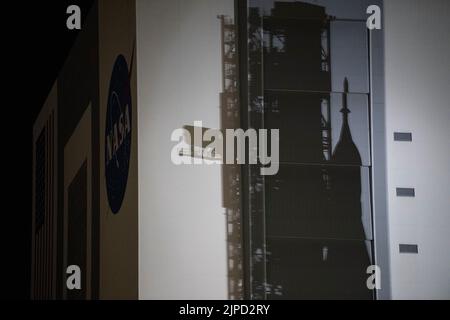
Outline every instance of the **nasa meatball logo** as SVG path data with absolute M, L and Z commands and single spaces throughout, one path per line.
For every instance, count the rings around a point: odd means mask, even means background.
M 109 90 L 106 120 L 105 147 L 105 169 L 107 193 L 109 205 L 113 213 L 116 214 L 120 211 L 126 190 L 129 172 L 132 138 L 132 103 L 130 85 L 130 77 L 127 62 L 123 55 L 119 55 L 116 60 L 113 68 Z

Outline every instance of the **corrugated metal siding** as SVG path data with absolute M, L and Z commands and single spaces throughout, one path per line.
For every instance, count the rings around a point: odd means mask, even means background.
M 55 271 L 54 263 L 55 259 L 54 252 L 54 219 L 55 215 L 54 200 L 54 185 L 55 181 L 54 172 L 54 137 L 54 114 L 52 113 L 35 144 L 35 211 L 34 215 L 35 223 L 35 240 L 33 244 L 34 256 L 34 265 L 32 278 L 33 284 L 33 298 L 37 300 L 48 300 L 53 298 L 54 294 L 54 277 Z

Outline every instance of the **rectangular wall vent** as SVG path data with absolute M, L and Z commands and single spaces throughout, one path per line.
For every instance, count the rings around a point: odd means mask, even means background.
M 400 253 L 417 254 L 418 254 L 418 245 L 406 244 L 401 244 L 400 243 L 399 248 Z
M 415 189 L 413 188 L 397 188 L 396 191 L 397 197 L 415 197 Z
M 412 142 L 412 133 L 405 133 L 395 132 L 394 135 L 394 141 L 405 142 Z

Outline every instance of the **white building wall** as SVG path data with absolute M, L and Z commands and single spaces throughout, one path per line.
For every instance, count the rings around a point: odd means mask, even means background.
M 446 0 L 387 0 L 385 4 L 384 16 L 385 20 L 386 98 L 388 208 L 389 212 L 392 299 L 450 299 L 450 158 L 450 103 L 449 99 L 450 87 L 450 2 Z M 416 188 L 416 198 L 400 198 L 395 195 L 398 187 Z M 412 132 L 413 142 L 394 142 L 393 132 Z M 418 254 L 399 254 L 399 244 L 418 244 Z
M 177 167 L 170 162 L 170 154 L 174 143 L 169 139 L 173 130 L 202 119 L 206 127 L 219 127 L 219 94 L 221 86 L 220 35 L 218 14 L 233 15 L 233 0 L 175 0 L 153 1 L 138 0 L 137 5 L 138 82 L 139 124 L 139 282 L 141 299 L 223 299 L 227 297 L 226 269 L 225 217 L 221 202 L 220 168 L 215 166 Z M 448 41 L 450 29 L 450 3 L 446 0 L 387 0 L 384 7 L 385 32 L 387 180 L 392 299 L 424 298 L 450 299 L 450 196 L 449 144 L 450 130 L 450 104 L 447 97 L 450 91 L 450 41 Z M 396 187 L 411 187 L 416 189 L 416 198 L 400 198 L 396 196 Z M 413 142 L 393 142 L 393 132 L 413 132 Z M 418 244 L 419 254 L 399 254 L 399 244 Z
M 195 120 L 202 120 L 204 127 L 220 128 L 219 95 L 222 83 L 221 64 L 221 43 L 220 20 L 216 17 L 221 14 L 234 16 L 234 0 L 169 0 L 159 1 L 137 0 L 138 111 L 139 130 L 139 299 L 227 299 L 227 275 L 225 211 L 222 207 L 221 170 L 220 166 L 175 166 L 171 161 L 171 150 L 177 144 L 171 141 L 172 131 L 185 125 L 193 125 Z

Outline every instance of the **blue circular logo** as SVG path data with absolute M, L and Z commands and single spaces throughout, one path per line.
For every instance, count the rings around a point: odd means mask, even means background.
M 132 136 L 132 103 L 128 65 L 123 55 L 119 55 L 116 60 L 111 77 L 108 100 L 106 120 L 105 147 L 105 168 L 106 182 L 108 201 L 111 209 L 114 214 L 118 213 L 122 205 L 127 185 L 131 152 Z

